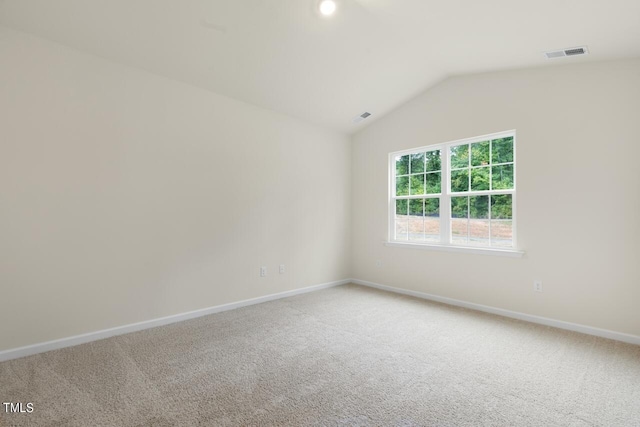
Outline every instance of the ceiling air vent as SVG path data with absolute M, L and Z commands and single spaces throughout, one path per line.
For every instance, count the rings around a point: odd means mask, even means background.
M 582 46 L 584 47 L 569 48 L 561 50 L 545 52 L 545 57 L 548 59 L 553 59 L 571 56 L 575 56 L 588 54 L 588 50 L 586 46 Z
M 354 123 L 358 123 L 372 115 L 368 112 L 365 112 L 355 118 L 353 120 Z

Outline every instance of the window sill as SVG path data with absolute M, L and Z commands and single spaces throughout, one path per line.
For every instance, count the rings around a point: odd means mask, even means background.
M 428 244 L 396 242 L 385 242 L 384 245 L 389 247 L 393 247 L 428 250 L 448 252 L 470 253 L 473 254 L 520 258 L 524 256 L 525 252 L 519 250 L 476 247 L 468 247 L 445 245 Z

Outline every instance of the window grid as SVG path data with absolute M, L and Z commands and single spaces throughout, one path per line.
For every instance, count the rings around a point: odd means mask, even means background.
M 434 244 L 438 245 L 511 249 L 516 248 L 515 223 L 516 188 L 515 177 L 515 165 L 516 151 L 515 130 L 465 140 L 407 150 L 390 154 L 390 202 L 389 241 Z M 456 172 L 466 172 L 466 189 L 461 188 L 456 181 L 456 191 L 452 191 L 452 178 Z M 440 192 L 431 192 L 427 182 L 427 174 L 440 175 Z M 439 169 L 427 168 L 427 154 L 432 155 L 432 161 L 435 152 L 439 158 Z M 461 212 L 458 201 L 455 207 L 458 212 L 453 212 L 452 203 L 458 198 L 466 198 L 465 209 Z M 423 175 L 422 181 L 414 179 L 418 184 L 417 191 L 412 191 L 411 176 Z M 406 157 L 406 168 L 398 166 L 398 161 Z M 457 157 L 456 150 L 460 151 L 466 159 L 455 158 L 452 165 L 452 158 Z M 404 210 L 398 210 L 398 201 L 404 201 Z M 422 209 L 411 210 L 410 203 L 417 207 L 422 205 Z M 408 176 L 408 189 L 401 179 Z M 460 235 L 460 225 L 464 222 L 464 233 Z M 487 172 L 476 173 L 474 182 L 474 171 L 483 169 Z M 437 228 L 439 232 L 437 239 L 432 232 Z M 427 217 L 430 222 L 430 234 L 427 230 Z M 420 226 L 422 231 L 412 236 L 412 231 L 420 230 Z M 437 217 L 438 227 L 432 225 Z M 430 211 L 425 207 L 430 202 Z M 460 212 L 464 213 L 464 217 L 459 216 Z

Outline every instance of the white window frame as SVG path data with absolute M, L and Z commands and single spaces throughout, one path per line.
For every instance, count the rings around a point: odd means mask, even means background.
M 389 169 L 388 209 L 389 217 L 387 246 L 459 252 L 516 257 L 524 256 L 524 252 L 518 249 L 516 235 L 517 226 L 516 201 L 517 178 L 516 143 L 516 130 L 509 130 L 500 132 L 415 148 L 389 153 L 388 163 Z M 450 158 L 450 147 L 506 137 L 513 137 L 513 167 L 514 171 L 513 184 L 513 189 L 470 191 L 451 193 Z M 512 195 L 512 248 L 456 245 L 452 243 L 451 226 L 451 198 L 458 196 L 470 196 L 501 195 L 508 194 Z M 440 202 L 440 243 L 400 240 L 395 240 L 396 225 L 395 220 L 397 199 L 422 199 L 425 198 L 438 198 Z M 396 157 L 435 150 L 440 150 L 441 160 L 441 192 L 434 194 L 395 196 L 396 186 Z

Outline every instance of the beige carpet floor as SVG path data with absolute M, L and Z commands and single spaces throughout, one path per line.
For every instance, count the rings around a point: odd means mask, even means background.
M 25 358 L 0 363 L 0 401 L 34 402 L 33 414 L 6 414 L 0 406 L 0 425 L 33 426 L 267 426 L 271 425 L 322 426 L 640 426 L 640 347 L 351 285 L 346 285 Z

